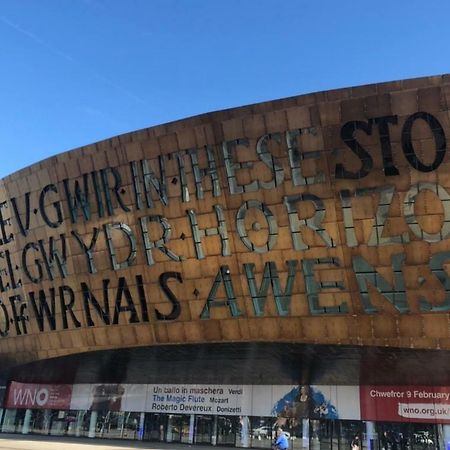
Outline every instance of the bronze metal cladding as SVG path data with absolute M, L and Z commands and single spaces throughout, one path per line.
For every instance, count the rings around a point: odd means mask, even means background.
M 0 180 L 0 352 L 3 362 L 22 363 L 80 352 L 128 347 L 221 342 L 277 342 L 450 349 L 449 323 L 450 299 L 450 171 L 448 151 L 450 132 L 450 76 L 438 76 L 315 93 L 207 114 L 130 133 L 54 156 Z

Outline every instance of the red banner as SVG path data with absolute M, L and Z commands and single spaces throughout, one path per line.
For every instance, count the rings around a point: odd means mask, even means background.
M 72 393 L 72 386 L 62 384 L 58 385 L 36 384 L 28 384 L 12 382 L 9 386 L 5 403 L 5 407 L 10 408 L 50 409 L 55 409 L 66 410 L 70 409 L 70 405 Z
M 360 386 L 361 419 L 375 421 L 424 422 L 450 423 L 450 387 L 426 386 Z

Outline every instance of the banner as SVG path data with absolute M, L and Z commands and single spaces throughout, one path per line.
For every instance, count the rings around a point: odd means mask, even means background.
M 69 410 L 72 393 L 72 386 L 61 384 L 57 385 L 41 384 L 28 384 L 11 382 L 9 387 L 5 404 L 6 408 L 54 409 L 65 410 Z
M 203 414 L 208 415 L 276 417 L 278 425 L 290 421 L 294 423 L 302 419 L 359 420 L 402 422 L 426 422 L 450 424 L 450 387 L 402 386 L 262 385 L 158 384 L 88 384 L 62 385 L 26 384 L 12 382 L 6 394 L 5 407 L 12 408 L 144 412 L 175 414 Z
M 422 386 L 360 386 L 360 392 L 361 414 L 361 420 L 382 421 L 409 422 L 422 422 L 443 423 L 450 424 L 450 387 Z

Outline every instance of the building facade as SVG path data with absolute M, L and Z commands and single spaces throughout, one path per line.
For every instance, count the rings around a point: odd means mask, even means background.
M 123 135 L 54 156 L 0 180 L 0 353 L 2 390 L 1 431 L 228 445 L 247 448 L 269 448 L 275 429 L 282 426 L 293 449 L 344 449 L 358 435 L 366 449 L 450 449 L 450 204 L 450 175 L 447 139 L 450 135 L 450 77 L 446 75 L 316 93 L 211 113 Z

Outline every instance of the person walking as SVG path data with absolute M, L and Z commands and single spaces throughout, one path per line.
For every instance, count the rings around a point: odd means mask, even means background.
M 273 450 L 287 450 L 289 447 L 288 439 L 281 428 L 277 428 L 277 435 L 276 440 L 273 447 Z

